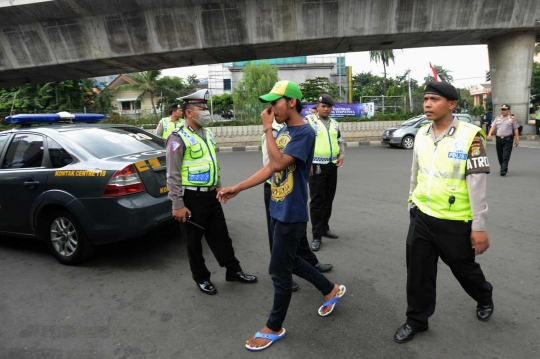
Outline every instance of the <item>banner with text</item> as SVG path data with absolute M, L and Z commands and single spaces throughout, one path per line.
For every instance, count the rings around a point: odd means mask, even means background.
M 369 103 L 356 103 L 352 104 L 344 103 L 336 103 L 333 107 L 330 116 L 333 118 L 348 117 L 371 118 L 374 114 L 375 107 L 373 102 Z M 311 109 L 316 107 L 316 103 L 310 104 L 304 104 L 301 114 L 304 117 L 311 114 Z

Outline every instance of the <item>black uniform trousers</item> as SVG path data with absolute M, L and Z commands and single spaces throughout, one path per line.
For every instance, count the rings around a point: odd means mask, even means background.
M 307 235 L 304 235 L 300 240 L 299 246 L 296 254 L 303 258 L 305 261 L 314 266 L 319 263 L 318 259 L 311 249 L 309 243 L 307 239 Z M 270 248 L 270 252 L 272 252 L 273 242 L 273 238 L 270 213 L 269 210 L 269 206 L 271 198 L 271 185 L 266 182 L 264 184 L 264 200 L 265 204 L 267 225 L 269 244 Z
M 406 246 L 407 280 L 407 324 L 415 328 L 426 326 L 429 317 L 435 312 L 436 294 L 437 263 L 439 257 L 449 266 L 453 274 L 466 292 L 480 305 L 489 305 L 492 301 L 492 286 L 485 278 L 479 264 L 475 262 L 475 254 L 470 240 L 472 222 L 445 220 L 426 215 L 415 206 L 410 213 L 411 219 Z
M 240 266 L 239 262 L 235 256 L 231 238 L 229 236 L 227 227 L 221 203 L 216 199 L 216 191 L 204 192 L 195 191 L 185 189 L 183 198 L 185 206 L 191 211 L 191 221 L 205 228 L 204 230 L 188 222 L 182 223 L 182 230 L 186 243 L 192 276 L 198 284 L 210 279 L 210 273 L 205 264 L 205 260 L 203 256 L 202 237 L 204 235 L 208 245 L 215 257 L 221 267 L 226 267 L 228 272 L 236 273 L 242 270 Z
M 313 176 L 311 176 L 309 180 L 310 200 L 310 217 L 312 225 L 312 230 L 313 238 L 321 238 L 329 229 L 329 221 L 332 211 L 332 206 L 336 191 L 337 183 L 337 166 L 333 163 L 329 163 L 327 164 L 313 164 Z M 320 166 L 321 172 L 320 174 L 315 173 L 317 166 Z
M 498 159 L 500 166 L 500 173 L 504 173 L 508 172 L 508 166 L 513 148 L 514 140 L 514 136 L 513 135 L 509 136 L 505 136 L 504 138 L 496 136 L 496 148 Z

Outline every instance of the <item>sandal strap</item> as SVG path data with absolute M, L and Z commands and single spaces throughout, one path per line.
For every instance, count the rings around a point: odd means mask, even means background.
M 281 338 L 279 335 L 268 333 L 262 333 L 259 331 L 254 335 L 254 339 L 258 339 L 259 338 L 275 341 L 279 340 Z

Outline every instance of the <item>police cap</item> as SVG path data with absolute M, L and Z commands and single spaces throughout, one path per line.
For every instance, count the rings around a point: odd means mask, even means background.
M 458 93 L 455 87 L 450 84 L 443 82 L 428 82 L 424 89 L 424 94 L 433 94 L 438 95 L 444 97 L 448 100 L 453 101 L 458 101 Z
M 328 105 L 333 106 L 335 105 L 335 102 L 330 95 L 326 94 L 319 94 L 317 102 L 319 103 L 323 103 Z
M 208 109 L 207 101 L 209 97 L 209 91 L 204 89 L 197 91 L 189 95 L 177 98 L 177 100 L 178 100 L 183 102 L 182 105 L 184 109 L 188 104 L 192 104 L 204 109 Z
M 502 104 L 501 106 L 501 110 L 510 110 L 511 106 L 510 108 L 510 105 L 506 104 Z
M 170 112 L 174 111 L 178 109 L 181 109 L 182 107 L 181 105 L 177 103 L 174 103 L 169 106 L 169 112 L 172 113 Z

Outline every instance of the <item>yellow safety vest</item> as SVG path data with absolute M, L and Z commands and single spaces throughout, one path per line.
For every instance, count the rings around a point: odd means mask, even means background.
M 485 141 L 485 132 L 477 126 L 460 121 L 457 126 L 453 137 L 446 136 L 436 144 L 431 140 L 431 135 L 426 132 L 431 125 L 425 125 L 420 128 L 415 138 L 414 150 L 418 161 L 418 168 L 417 185 L 412 194 L 412 200 L 422 212 L 437 218 L 449 220 L 460 220 L 467 221 L 472 220 L 472 212 L 470 204 L 468 190 L 465 176 L 468 152 L 475 137 L 480 132 Z M 454 203 L 450 205 L 449 200 L 451 196 L 455 197 Z
M 208 187 L 217 185 L 219 168 L 215 151 L 216 145 L 214 138 L 210 130 L 203 128 L 206 133 L 206 139 L 204 139 L 183 125 L 173 131 L 182 138 L 185 147 L 184 156 L 181 169 L 182 185 L 187 186 L 193 186 Z
M 261 148 L 263 156 L 263 159 L 267 157 L 267 150 L 265 138 L 266 133 L 263 133 L 261 137 Z M 274 121 L 274 123 L 272 125 L 272 131 L 276 131 L 276 135 L 284 126 L 283 124 L 278 124 L 278 123 Z M 269 184 L 271 184 L 271 178 L 266 181 Z
M 169 118 L 163 118 L 161 119 L 163 131 L 162 136 L 162 138 L 166 139 L 171 135 L 177 127 L 177 123 L 178 125 L 179 121 L 176 122 L 172 121 L 171 117 L 167 117 Z
M 329 129 L 327 131 L 326 127 L 318 117 L 317 115 L 308 115 L 307 118 L 309 123 L 316 132 L 316 137 L 314 155 L 313 163 L 319 164 L 336 163 L 339 152 L 338 134 L 339 128 L 337 121 L 329 117 L 330 123 Z

